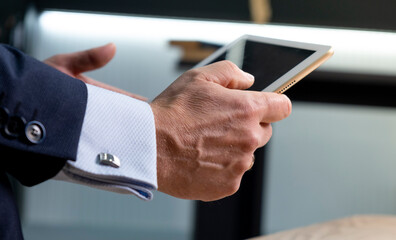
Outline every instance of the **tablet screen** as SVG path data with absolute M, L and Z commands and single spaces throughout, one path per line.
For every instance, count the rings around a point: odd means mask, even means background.
M 211 63 L 223 60 L 230 60 L 243 70 L 250 73 L 255 76 L 255 83 L 249 90 L 261 91 L 303 61 L 312 55 L 316 51 L 284 46 L 270 44 L 243 39 L 239 41 L 222 54 L 212 61 Z

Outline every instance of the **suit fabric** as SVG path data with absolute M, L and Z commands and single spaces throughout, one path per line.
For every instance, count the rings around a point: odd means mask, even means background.
M 42 182 L 56 175 L 62 168 L 67 160 L 75 160 L 76 158 L 78 144 L 87 103 L 87 87 L 83 82 L 68 76 L 26 55 L 18 50 L 6 45 L 0 45 L 0 106 L 2 113 L 0 121 L 0 239 L 23 239 L 16 206 L 6 174 L 11 175 L 24 185 L 31 186 Z M 41 125 L 45 133 L 39 143 L 32 143 L 27 136 L 27 126 L 33 122 Z

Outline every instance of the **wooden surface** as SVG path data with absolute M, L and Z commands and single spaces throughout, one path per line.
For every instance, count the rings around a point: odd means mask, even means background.
M 250 0 L 249 3 L 250 8 L 251 20 L 255 23 L 261 24 L 269 22 L 272 14 L 271 9 L 270 1 L 268 0 Z
M 365 216 L 355 216 L 343 219 L 313 225 L 306 227 L 295 229 L 266 236 L 254 238 L 251 240 L 319 240 L 341 240 L 396 240 L 396 216 L 363 215 Z
M 188 63 L 194 65 L 198 63 L 212 54 L 220 47 L 214 44 L 207 46 L 209 45 L 198 41 L 185 41 L 171 40 L 169 43 L 170 45 L 180 47 L 182 50 L 182 56 L 180 60 L 183 63 Z

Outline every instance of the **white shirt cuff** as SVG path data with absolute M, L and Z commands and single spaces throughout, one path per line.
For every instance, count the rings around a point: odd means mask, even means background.
M 153 196 L 152 191 L 157 188 L 156 150 L 156 142 L 154 116 L 148 103 L 120 94 L 90 85 L 87 85 L 88 91 L 88 98 L 86 112 L 81 132 L 76 161 L 69 160 L 61 171 L 54 179 L 64 180 L 120 193 L 126 193 L 133 194 L 144 200 L 151 200 Z M 100 165 L 98 155 L 101 153 L 108 153 L 120 158 L 120 167 L 116 168 L 106 165 Z

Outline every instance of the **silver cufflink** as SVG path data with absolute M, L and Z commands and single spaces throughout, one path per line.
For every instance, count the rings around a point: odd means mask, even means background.
M 119 168 L 120 166 L 120 162 L 119 158 L 114 155 L 107 153 L 101 153 L 98 155 L 99 161 L 99 163 L 102 165 L 107 165 L 115 168 Z

